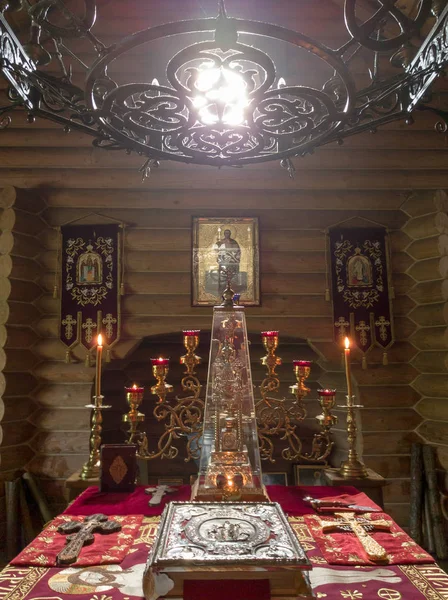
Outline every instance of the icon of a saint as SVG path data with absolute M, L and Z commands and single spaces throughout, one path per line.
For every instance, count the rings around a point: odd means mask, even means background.
M 361 254 L 360 248 L 355 248 L 355 254 L 348 259 L 347 264 L 347 285 L 350 287 L 361 287 L 370 286 L 373 284 L 372 271 L 372 266 L 369 258 Z

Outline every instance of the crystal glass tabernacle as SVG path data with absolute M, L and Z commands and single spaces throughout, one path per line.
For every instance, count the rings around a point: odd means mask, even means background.
M 244 307 L 230 303 L 214 307 L 203 433 L 202 449 L 196 495 L 196 499 L 221 499 L 227 497 L 246 499 L 260 499 L 264 498 L 261 480 L 261 465 L 257 431 L 247 332 Z

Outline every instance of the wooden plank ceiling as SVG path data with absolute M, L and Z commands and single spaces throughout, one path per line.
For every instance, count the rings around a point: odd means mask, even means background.
M 227 190 L 244 190 L 248 209 L 254 203 L 268 208 L 275 193 L 284 207 L 307 207 L 312 197 L 313 205 L 358 208 L 399 208 L 408 189 L 448 188 L 448 176 L 446 168 L 447 135 L 434 132 L 435 117 L 427 114 L 417 114 L 415 124 L 411 126 L 398 122 L 387 126 L 376 134 L 362 134 L 346 141 L 342 147 L 331 145 L 317 150 L 315 154 L 295 161 L 297 172 L 295 180 L 291 180 L 277 162 L 266 165 L 220 170 L 165 163 L 143 185 L 137 170 L 142 162 L 141 157 L 91 148 L 91 138 L 77 132 L 64 133 L 59 126 L 39 119 L 32 125 L 27 125 L 24 111 L 13 115 L 13 125 L 0 133 L 0 184 L 43 189 L 50 205 L 88 204 L 103 189 L 108 191 L 110 201 L 125 205 L 143 194 L 146 205 L 176 208 L 183 199 L 176 196 L 184 190 L 191 190 L 190 207 L 198 198 L 198 208 L 209 202 L 208 190 L 217 190 L 218 198 Z M 255 0 L 226 0 L 228 13 L 233 16 L 269 21 L 301 31 L 335 48 L 347 38 L 343 23 L 342 0 Z M 95 33 L 109 44 L 125 34 L 164 22 L 216 15 L 217 0 L 165 0 L 161 2 L 100 0 Z M 143 49 L 114 64 L 114 76 L 126 75 L 131 80 L 142 76 L 146 81 L 157 75 L 175 48 L 170 51 L 148 53 Z M 292 81 L 297 74 L 302 82 L 313 84 L 318 70 L 307 64 L 303 51 L 294 59 L 289 50 L 273 49 L 280 73 Z M 356 66 L 360 80 L 364 80 L 366 63 L 364 57 Z M 83 77 L 78 65 L 74 64 L 74 81 L 81 82 Z M 442 88 L 438 94 L 442 103 L 446 94 Z M 167 196 L 161 201 L 160 190 L 166 190 Z M 411 11 L 416 0 L 408 0 L 408 5 Z M 348 192 L 338 202 L 338 192 Z M 84 58 L 92 58 L 86 48 Z M 230 207 L 234 199 L 227 198 Z

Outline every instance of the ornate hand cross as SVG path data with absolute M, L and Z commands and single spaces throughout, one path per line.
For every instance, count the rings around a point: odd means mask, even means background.
M 361 544 L 369 559 L 375 562 L 383 562 L 387 560 L 388 556 L 387 551 L 366 532 L 371 531 L 390 531 L 390 523 L 382 519 L 374 520 L 370 520 L 363 517 L 356 518 L 355 513 L 334 513 L 338 520 L 336 521 L 327 521 L 321 520 L 322 531 L 327 532 L 340 530 L 353 533 Z
M 150 506 L 160 504 L 162 498 L 165 494 L 175 492 L 177 489 L 166 485 L 158 485 L 158 486 L 146 488 L 144 493 L 152 494 L 152 498 L 148 501 Z
M 121 525 L 115 521 L 109 521 L 107 516 L 102 514 L 94 514 L 85 518 L 83 522 L 77 521 L 71 521 L 61 525 L 58 528 L 58 532 L 67 535 L 66 541 L 66 545 L 59 553 L 56 558 L 57 565 L 65 565 L 74 563 L 77 559 L 83 546 L 93 543 L 94 539 L 93 532 L 104 534 L 114 533 L 121 530 Z

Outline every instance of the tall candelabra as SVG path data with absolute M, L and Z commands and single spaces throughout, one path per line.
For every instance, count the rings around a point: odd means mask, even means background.
M 179 449 L 173 443 L 181 437 L 187 438 L 185 462 L 200 458 L 200 445 L 199 441 L 202 431 L 202 427 L 204 403 L 199 397 L 202 386 L 196 376 L 195 368 L 201 362 L 201 358 L 195 354 L 199 341 L 200 330 L 188 330 L 183 332 L 183 340 L 186 353 L 179 361 L 186 367 L 181 384 L 183 392 L 189 394 L 184 397 L 176 397 L 172 400 L 166 397 L 173 391 L 173 386 L 166 382 L 169 371 L 169 358 L 151 358 L 152 372 L 158 383 L 151 387 L 151 393 L 159 398 L 152 413 L 157 421 L 165 421 L 165 430 L 158 441 L 156 450 L 150 451 L 146 433 L 142 432 L 134 437 L 138 445 L 138 457 L 145 460 L 151 460 L 157 458 L 166 458 L 173 459 L 178 455 Z
M 261 358 L 261 364 L 267 368 L 267 375 L 259 387 L 261 398 L 256 404 L 260 452 L 262 459 L 274 462 L 274 439 L 279 436 L 281 440 L 286 440 L 288 444 L 281 452 L 283 458 L 290 461 L 303 460 L 317 462 L 325 462 L 331 451 L 334 443 L 330 441 L 330 430 L 337 421 L 337 417 L 331 414 L 335 398 L 335 390 L 331 390 L 332 394 L 328 394 L 329 390 L 319 390 L 319 402 L 323 412 L 315 418 L 321 426 L 322 431 L 314 435 L 310 452 L 302 452 L 303 444 L 297 432 L 297 425 L 305 419 L 307 414 L 303 401 L 311 390 L 307 387 L 306 382 L 310 374 L 311 362 L 303 360 L 293 360 L 293 369 L 297 382 L 290 387 L 290 392 L 296 397 L 293 401 L 272 396 L 279 391 L 280 383 L 278 376 L 275 370 L 283 362 L 276 354 L 279 342 L 278 331 L 266 331 L 262 334 L 262 342 L 267 354 Z
M 261 398 L 255 405 L 261 459 L 274 462 L 275 439 L 286 440 L 287 444 L 281 451 L 282 457 L 289 461 L 325 462 L 333 447 L 330 437 L 331 430 L 338 418 L 331 413 L 334 406 L 336 390 L 330 389 L 318 390 L 318 402 L 323 412 L 315 417 L 322 430 L 314 434 L 309 452 L 303 451 L 303 443 L 299 435 L 298 426 L 308 415 L 303 401 L 311 391 L 306 383 L 311 371 L 311 361 L 293 360 L 293 371 L 297 382 L 289 387 L 294 399 L 277 398 L 281 382 L 275 369 L 283 363 L 276 353 L 279 342 L 278 330 L 262 332 L 262 342 L 267 354 L 261 358 L 262 365 L 266 367 L 267 373 L 260 386 Z M 186 462 L 200 457 L 204 410 L 204 402 L 200 399 L 201 385 L 195 371 L 202 359 L 195 354 L 200 339 L 198 330 L 185 330 L 183 334 L 183 342 L 186 352 L 179 360 L 185 369 L 181 382 L 182 390 L 187 396 L 168 398 L 173 388 L 166 380 L 169 373 L 169 358 L 151 358 L 152 371 L 157 383 L 151 387 L 151 393 L 158 398 L 153 411 L 156 420 L 165 423 L 165 429 L 159 438 L 156 450 L 150 450 L 147 435 L 138 429 L 145 417 L 138 411 L 143 395 L 143 388 L 125 388 L 130 411 L 123 416 L 123 421 L 129 424 L 128 442 L 138 444 L 138 458 L 149 460 L 160 458 L 174 459 L 180 453 L 175 443 L 181 436 L 186 439 Z

